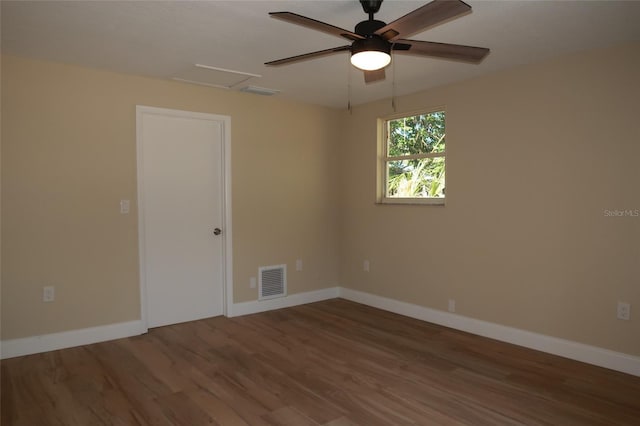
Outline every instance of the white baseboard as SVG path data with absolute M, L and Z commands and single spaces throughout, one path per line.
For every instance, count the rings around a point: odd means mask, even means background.
M 319 290 L 295 294 L 277 299 L 236 303 L 231 306 L 228 312 L 229 317 L 240 316 L 326 300 L 339 297 L 356 302 L 409 317 L 509 343 L 630 374 L 640 377 L 640 357 L 626 354 L 567 340 L 463 316 L 342 287 L 333 287 Z M 127 322 L 51 334 L 1 341 L 0 346 L 0 358 L 3 359 L 78 346 L 144 334 L 147 330 L 141 320 Z
M 95 343 L 143 334 L 148 331 L 141 320 L 119 323 L 83 329 L 1 341 L 0 346 L 0 359 L 4 359 Z M 244 315 L 272 310 L 337 298 L 339 293 L 339 286 L 313 291 L 294 294 L 282 298 L 259 301 L 253 301 L 233 304 L 227 313 L 229 317 Z
M 229 317 L 239 316 L 251 314 L 278 309 L 336 298 L 338 297 L 340 289 L 338 286 L 314 291 L 293 294 L 281 298 L 258 301 L 254 301 L 234 303 L 228 313 Z
M 143 324 L 140 320 L 113 324 L 82 329 L 37 336 L 7 340 L 3 340 L 0 344 L 0 358 L 4 359 L 61 349 L 84 345 L 143 334 L 147 331 Z
M 572 341 L 540 334 L 450 313 L 363 292 L 341 287 L 339 293 L 340 297 L 352 301 L 413 318 L 501 341 L 510 343 L 594 365 L 603 367 L 633 375 L 640 376 L 640 357 L 630 355 Z

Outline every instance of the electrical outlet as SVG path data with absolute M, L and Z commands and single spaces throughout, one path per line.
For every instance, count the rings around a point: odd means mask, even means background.
M 55 288 L 52 286 L 46 286 L 44 287 L 43 288 L 43 293 L 42 298 L 43 302 L 53 302 L 55 299 Z
M 617 318 L 621 320 L 630 320 L 631 308 L 631 307 L 630 303 L 625 302 L 621 302 L 619 301 L 617 305 Z
M 256 282 L 256 277 L 251 277 L 250 280 L 250 287 L 251 289 L 255 289 L 257 285 Z
M 454 313 L 456 310 L 456 301 L 453 299 L 449 299 L 448 302 L 448 311 Z
M 297 259 L 296 262 L 296 271 L 302 271 L 303 269 L 303 263 L 301 259 Z
M 364 260 L 363 265 L 363 269 L 365 272 L 369 272 L 370 270 L 370 264 L 369 260 Z
M 125 199 L 121 199 L 123 200 L 120 200 L 120 213 L 123 214 L 128 214 L 130 211 L 130 200 Z

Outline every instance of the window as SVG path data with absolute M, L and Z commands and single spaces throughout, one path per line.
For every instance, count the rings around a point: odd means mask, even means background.
M 380 130 L 381 152 L 378 170 L 379 180 L 379 202 L 390 203 L 444 204 L 445 196 L 445 110 L 439 110 L 415 115 L 380 120 Z

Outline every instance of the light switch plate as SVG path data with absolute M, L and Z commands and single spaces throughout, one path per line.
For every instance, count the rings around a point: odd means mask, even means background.
M 42 298 L 43 302 L 53 302 L 55 299 L 55 290 L 54 286 L 46 286 L 44 287 L 43 288 L 43 293 Z

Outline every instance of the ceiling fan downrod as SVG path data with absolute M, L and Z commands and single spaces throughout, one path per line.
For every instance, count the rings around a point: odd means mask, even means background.
M 378 12 L 381 6 L 382 0 L 360 0 L 364 12 L 368 14 L 368 20 L 363 21 L 357 24 L 354 30 L 355 33 L 363 36 L 368 37 L 372 36 L 377 30 L 385 26 L 387 23 L 374 19 L 374 14 Z

